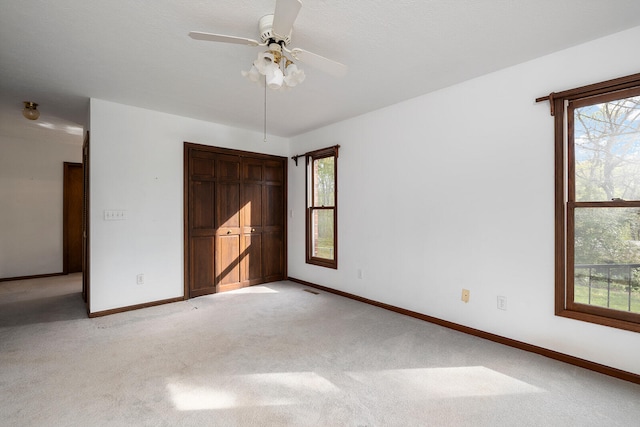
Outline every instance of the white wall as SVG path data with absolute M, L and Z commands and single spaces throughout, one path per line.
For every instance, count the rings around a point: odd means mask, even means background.
M 554 177 L 553 124 L 548 103 L 535 103 L 534 99 L 552 92 L 640 72 L 640 57 L 634 55 L 640 35 L 640 27 L 510 68 L 293 138 L 290 145 L 295 154 L 340 143 L 339 172 L 339 270 L 333 270 L 304 264 L 304 166 L 289 165 L 289 208 L 295 216 L 289 219 L 289 275 L 382 302 L 639 374 L 640 334 L 554 316 Z M 508 297 L 508 311 L 497 310 L 497 295 Z M 471 291 L 468 305 L 460 300 L 462 287 Z M 364 279 L 357 279 L 357 269 L 363 269 Z
M 8 135 L 3 132 L 7 130 L 3 128 L 0 138 L 0 278 L 9 278 L 63 272 L 63 162 L 82 162 L 82 137 L 66 134 L 60 136 L 55 132 L 16 132 Z M 26 120 L 20 116 L 17 120 Z
M 226 126 L 123 105 L 92 98 L 90 105 L 91 138 L 90 155 L 91 196 L 90 215 L 91 279 L 90 312 L 96 312 L 183 296 L 183 141 L 278 155 L 288 155 L 288 140 L 270 136 L 265 144 L 262 134 Z M 128 218 L 123 221 L 103 221 L 103 210 L 125 210 Z M 145 274 L 145 284 L 136 285 L 136 274 Z

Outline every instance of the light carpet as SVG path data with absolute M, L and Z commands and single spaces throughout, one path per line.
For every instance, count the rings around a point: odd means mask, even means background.
M 93 319 L 87 318 L 80 295 L 81 277 L 77 275 L 0 283 L 0 425 L 14 426 L 640 426 L 640 386 L 324 292 L 312 293 L 296 283 L 280 282 Z

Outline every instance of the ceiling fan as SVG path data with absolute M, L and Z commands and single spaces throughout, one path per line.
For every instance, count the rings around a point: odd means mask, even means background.
M 266 15 L 260 18 L 258 26 L 261 42 L 248 38 L 193 31 L 188 34 L 192 39 L 253 46 L 266 46 L 268 50 L 260 53 L 249 71 L 243 71 L 242 74 L 250 80 L 256 82 L 260 81 L 263 75 L 267 86 L 273 89 L 292 87 L 302 82 L 305 77 L 304 71 L 298 69 L 293 60 L 303 62 L 336 77 L 343 77 L 347 71 L 347 67 L 343 64 L 299 48 L 289 49 L 288 45 L 291 41 L 292 28 L 302 5 L 302 0 L 276 0 L 276 6 L 273 14 Z

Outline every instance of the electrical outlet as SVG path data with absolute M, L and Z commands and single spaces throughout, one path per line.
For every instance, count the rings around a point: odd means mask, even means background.
M 363 279 L 364 275 L 363 271 L 362 269 L 358 269 L 357 276 L 358 274 L 358 279 Z
M 461 300 L 466 303 L 470 302 L 469 301 L 470 295 L 470 291 L 466 289 L 462 289 L 462 291 Z
M 136 283 L 139 285 L 144 284 L 144 274 L 138 274 L 136 277 Z
M 497 299 L 497 308 L 501 310 L 507 310 L 507 298 L 504 296 L 498 296 Z

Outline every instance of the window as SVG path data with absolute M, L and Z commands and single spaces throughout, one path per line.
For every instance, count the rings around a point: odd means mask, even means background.
M 581 320 L 640 332 L 640 74 L 580 88 L 549 96 L 555 118 L 556 167 L 556 314 Z
M 306 243 L 306 262 L 312 264 L 337 269 L 337 170 L 338 146 L 306 153 L 307 174 Z

